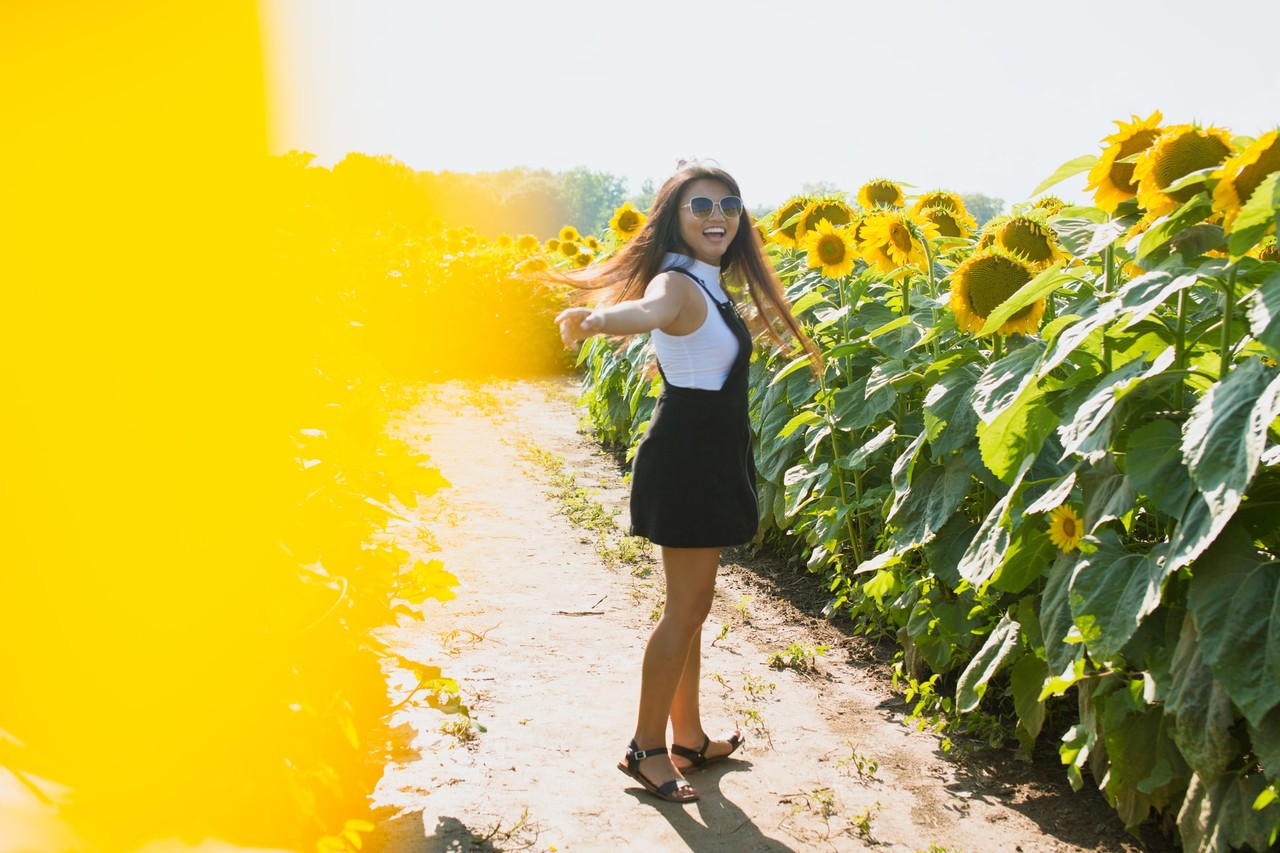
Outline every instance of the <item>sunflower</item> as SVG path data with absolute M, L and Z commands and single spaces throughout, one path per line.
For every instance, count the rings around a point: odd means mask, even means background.
M 625 202 L 622 206 L 616 209 L 609 223 L 609 227 L 617 236 L 620 241 L 625 242 L 639 232 L 647 220 L 647 216 L 638 210 L 629 202 Z
M 1252 248 L 1248 253 L 1249 256 L 1262 261 L 1280 262 L 1280 250 L 1277 246 L 1277 238 L 1273 236 L 1264 237 L 1260 243 Z
M 802 246 L 807 232 L 815 228 L 820 221 L 827 220 L 834 226 L 843 226 L 849 224 L 855 216 L 854 210 L 842 200 L 834 198 L 826 198 L 813 201 L 807 205 L 797 221 L 795 229 L 795 239 L 798 246 Z
M 900 207 L 904 205 L 905 199 L 900 185 L 890 180 L 877 178 L 870 181 L 860 188 L 857 195 L 857 201 L 860 206 L 868 210 L 878 207 Z
M 1048 195 L 1036 200 L 1032 205 L 1032 208 L 1043 212 L 1046 217 L 1055 215 L 1068 205 L 1063 200 L 1056 196 Z
M 1065 552 L 1070 552 L 1076 550 L 1084 534 L 1083 524 L 1081 518 L 1071 506 L 1065 504 L 1050 510 L 1049 536 L 1053 544 Z
M 968 237 L 973 233 L 970 224 L 975 221 L 968 215 L 962 215 L 956 211 L 941 207 L 928 207 L 916 212 L 917 216 L 930 222 L 937 228 L 939 236 L 946 237 Z
M 599 250 L 600 246 L 599 241 L 593 236 L 586 236 L 583 241 L 586 246 L 590 251 L 595 252 Z
M 858 231 L 859 239 L 858 249 L 869 264 L 875 264 L 881 272 L 891 273 L 909 265 L 923 267 L 927 260 L 926 254 L 920 241 L 912 232 L 910 221 L 904 213 L 883 207 L 865 216 Z M 926 238 L 937 232 L 933 225 L 928 224 Z
M 581 237 L 575 227 L 570 225 L 565 225 L 560 230 L 558 235 L 560 242 L 579 242 Z
M 1229 159 L 1213 176 L 1219 180 L 1213 194 L 1213 209 L 1224 214 L 1223 226 L 1225 231 L 1230 232 L 1241 207 L 1247 202 L 1266 176 L 1280 169 L 1280 131 L 1273 129 L 1263 135 L 1237 155 Z
M 1132 115 L 1132 124 L 1116 121 L 1119 131 L 1101 140 L 1108 145 L 1097 162 L 1090 170 L 1086 190 L 1094 190 L 1095 205 L 1108 212 L 1114 212 L 1119 203 L 1135 196 L 1137 192 L 1137 184 L 1134 178 L 1134 164 L 1130 162 L 1119 162 L 1146 149 L 1153 144 L 1160 133 L 1159 124 L 1163 117 L 1158 110 L 1146 119 L 1139 119 L 1137 115 Z
M 558 250 L 565 258 L 572 258 L 578 254 L 579 254 L 579 246 L 576 242 L 570 241 L 564 241 L 559 244 Z
M 918 213 L 929 207 L 946 209 L 958 213 L 966 210 L 963 201 L 959 195 L 947 191 L 938 190 L 920 194 L 912 208 L 912 213 Z
M 557 238 L 550 238 L 543 244 L 544 248 L 547 253 L 553 253 L 559 250 L 560 242 Z
M 1004 250 L 993 247 L 973 256 L 958 267 L 953 273 L 950 294 L 950 304 L 960 327 L 965 331 L 979 332 L 992 312 L 1035 276 L 1032 268 L 1020 258 Z M 1001 334 L 1021 333 L 1032 334 L 1037 330 L 1045 310 L 1045 300 L 1041 299 L 1017 312 L 996 331 Z
M 773 239 L 768 222 L 764 219 L 755 221 L 754 226 L 761 239 L 762 245 L 768 245 Z
M 504 233 L 497 238 L 496 243 L 498 247 L 506 249 L 512 247 L 514 242 L 512 237 L 508 234 Z
M 526 258 L 515 266 L 515 272 L 522 274 L 531 275 L 545 272 L 548 268 L 547 261 L 540 257 Z
M 1041 216 L 1029 212 L 1021 215 L 1009 217 L 995 232 L 995 244 L 1022 257 L 1031 267 L 1037 271 L 1068 255 L 1058 246 L 1055 234 Z
M 1137 184 L 1138 202 L 1155 218 L 1172 212 L 1200 191 L 1197 186 L 1187 187 L 1172 193 L 1165 193 L 1165 189 L 1191 172 L 1220 165 L 1231 155 L 1231 137 L 1226 131 L 1213 127 L 1202 129 L 1192 125 L 1175 125 L 1165 129 L 1158 138 L 1138 159 L 1134 166 L 1133 177 Z
M 992 218 L 985 223 L 978 237 L 976 250 L 983 250 L 995 245 L 998 232 L 1012 217 L 1005 215 L 1001 215 Z
M 529 253 L 536 250 L 540 245 L 538 240 L 535 236 L 528 234 L 524 234 L 517 239 L 515 245 L 518 251 Z
M 578 252 L 572 258 L 574 266 L 577 268 L 583 268 L 591 264 L 593 259 L 592 255 L 586 252 Z
M 836 227 L 828 220 L 824 218 L 817 223 L 816 227 L 809 229 L 803 240 L 803 246 L 807 253 L 807 262 L 810 269 L 821 269 L 824 278 L 838 279 L 852 272 L 856 258 L 856 252 L 853 237 L 848 227 Z
M 773 241 L 782 246 L 792 248 L 798 248 L 797 231 L 799 220 L 788 226 L 786 222 L 806 210 L 811 200 L 807 197 L 798 196 L 791 199 L 776 210 L 770 221 Z

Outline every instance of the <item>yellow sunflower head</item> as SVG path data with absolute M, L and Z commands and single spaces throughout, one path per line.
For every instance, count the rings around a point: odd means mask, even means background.
M 866 214 L 857 232 L 859 236 L 858 249 L 868 264 L 874 264 L 882 273 L 906 272 L 908 267 L 922 268 L 927 263 L 927 257 L 922 243 L 912 231 L 911 223 L 904 213 L 886 207 Z
M 515 271 L 519 274 L 530 275 L 534 275 L 546 272 L 548 268 L 548 262 L 543 258 L 537 257 L 528 258 L 518 263 L 515 267 Z
M 577 242 L 582 239 L 575 227 L 570 225 L 565 225 L 560 230 L 558 236 L 561 242 Z
M 859 190 L 857 196 L 857 202 L 864 209 L 871 210 L 877 207 L 888 207 L 895 208 L 904 206 L 905 199 L 901 186 L 894 182 L 887 179 L 876 178 L 866 183 Z
M 1032 204 L 1032 208 L 1041 211 L 1046 217 L 1055 215 L 1067 205 L 1063 200 L 1056 196 L 1048 195 L 1038 199 Z
M 992 312 L 1032 278 L 1035 274 L 1032 268 L 1020 258 L 1004 250 L 993 247 L 977 253 L 962 264 L 953 272 L 950 294 L 950 305 L 962 330 L 978 333 Z M 1037 330 L 1044 314 L 1046 301 L 1041 299 L 1019 311 L 997 330 L 1000 334 L 1022 333 L 1031 334 Z
M 629 202 L 625 202 L 622 206 L 616 209 L 608 227 L 617 235 L 619 241 L 624 242 L 639 232 L 647 220 L 647 216 L 638 210 Z
M 966 213 L 958 212 L 952 209 L 940 207 L 926 207 L 916 213 L 917 217 L 931 222 L 937 229 L 939 236 L 946 237 L 967 237 L 972 235 L 973 227 L 977 223 Z
M 579 246 L 576 242 L 570 241 L 564 241 L 559 244 L 558 250 L 565 258 L 572 258 L 579 253 Z
M 584 252 L 579 252 L 572 256 L 573 265 L 577 268 L 583 268 L 590 265 L 593 259 L 591 254 Z
M 557 238 L 549 238 L 543 245 L 546 252 L 553 253 L 559 250 L 560 242 Z
M 1103 142 L 1107 145 L 1098 161 L 1089 172 L 1086 190 L 1093 190 L 1095 203 L 1102 210 L 1113 212 L 1120 203 L 1135 196 L 1137 192 L 1137 183 L 1134 177 L 1134 163 L 1121 161 L 1141 152 L 1153 144 L 1160 133 L 1159 124 L 1163 117 L 1158 110 L 1144 120 L 1133 114 L 1131 123 L 1115 122 L 1119 128 L 1116 133 L 1104 138 Z
M 509 234 L 503 233 L 496 240 L 496 245 L 501 248 L 506 249 L 511 248 L 514 243 L 513 239 Z
M 782 246 L 792 248 L 798 248 L 797 233 L 799 220 L 788 225 L 786 223 L 806 209 L 811 201 L 808 197 L 798 196 L 793 198 L 777 209 L 769 220 L 773 241 Z
M 524 234 L 517 239 L 515 245 L 518 251 L 527 253 L 535 251 L 540 245 L 538 240 L 534 235 Z
M 1175 125 L 1166 128 L 1152 145 L 1144 151 L 1135 163 L 1133 177 L 1137 184 L 1138 203 L 1152 216 L 1162 216 L 1174 211 L 1200 190 L 1195 185 L 1168 194 L 1164 190 L 1191 172 L 1220 165 L 1231 155 L 1231 137 L 1226 131 L 1216 128 L 1199 128 L 1193 125 Z
M 849 224 L 855 216 L 853 209 L 842 200 L 834 198 L 824 198 L 812 201 L 807 205 L 797 221 L 795 231 L 795 237 L 797 244 L 802 246 L 807 232 L 815 228 L 820 221 L 825 220 L 838 227 Z
M 1051 510 L 1049 516 L 1049 536 L 1054 545 L 1064 552 L 1071 552 L 1077 548 L 1084 535 L 1084 531 L 1082 519 L 1071 506 L 1065 504 Z
M 1224 215 L 1223 225 L 1225 231 L 1230 232 L 1241 207 L 1247 202 L 1264 178 L 1280 169 L 1280 131 L 1273 129 L 1263 135 L 1237 155 L 1229 159 L 1215 175 L 1218 181 L 1213 194 L 1213 208 Z
M 1038 271 L 1060 259 L 1067 257 L 1066 253 L 1059 247 L 1056 236 L 1053 231 L 1039 214 L 1028 211 L 1024 214 L 1008 217 L 994 234 L 996 245 L 1023 258 L 1032 268 Z
M 919 196 L 912 208 L 912 213 L 918 213 L 927 208 L 939 208 L 956 212 L 965 211 L 964 203 L 960 196 L 951 192 L 937 190 L 924 193 Z
M 1274 236 L 1267 236 L 1249 251 L 1248 255 L 1262 261 L 1276 262 L 1280 262 L 1280 250 L 1277 246 L 1277 238 Z
M 590 251 L 594 252 L 599 250 L 600 246 L 599 242 L 595 236 L 587 236 L 583 242 Z
M 807 263 L 810 269 L 821 269 L 823 277 L 833 279 L 838 279 L 851 273 L 856 259 L 856 251 L 851 230 L 848 226 L 837 227 L 825 218 L 807 231 L 803 239 L 803 247 L 807 253 Z
M 762 219 L 755 222 L 755 227 L 761 238 L 763 244 L 768 245 L 773 239 L 767 219 Z

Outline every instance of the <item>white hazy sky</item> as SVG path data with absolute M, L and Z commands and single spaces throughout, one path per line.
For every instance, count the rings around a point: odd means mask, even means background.
M 721 0 L 547 3 L 527 0 L 262 0 L 272 101 L 272 151 L 307 150 L 328 166 L 352 151 L 393 156 L 417 170 L 488 171 L 520 166 L 558 171 L 580 166 L 624 176 L 632 192 L 648 177 L 660 183 L 684 157 L 714 158 L 737 178 L 749 205 L 779 203 L 807 182 L 826 181 L 850 192 L 872 177 L 1021 201 L 1063 161 L 1097 151 L 1116 120 L 1161 109 L 1167 123 L 1198 121 L 1253 136 L 1280 124 L 1280 0 L 1076 0 L 1053 3 L 1019 0 L 863 2 L 859 0 Z M 1059 193 L 1074 200 L 1083 179 L 1062 185 Z

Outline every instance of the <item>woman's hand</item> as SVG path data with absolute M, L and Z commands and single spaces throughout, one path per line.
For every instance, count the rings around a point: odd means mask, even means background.
M 572 349 L 576 349 L 579 342 L 591 336 L 603 332 L 605 323 L 604 318 L 599 311 L 585 308 L 570 308 L 563 311 L 555 318 L 555 322 L 559 325 L 560 335 L 566 346 Z

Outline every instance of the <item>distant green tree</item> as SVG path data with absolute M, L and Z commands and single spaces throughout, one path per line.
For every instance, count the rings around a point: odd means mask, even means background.
M 961 196 L 966 208 L 975 219 L 980 227 L 993 218 L 1003 213 L 1005 208 L 1005 200 L 998 198 L 992 197 L 979 193 L 968 193 Z
M 566 224 L 572 224 L 583 233 L 599 233 L 606 227 L 614 211 L 626 198 L 625 180 L 612 174 L 592 172 L 581 166 L 560 175 L 560 195 L 566 214 Z
M 648 213 L 652 207 L 654 201 L 656 197 L 656 188 L 653 179 L 645 179 L 641 186 L 640 191 L 626 199 L 637 209 L 643 212 Z
M 835 183 L 824 181 L 802 183 L 800 194 L 813 197 L 826 196 L 841 194 L 843 192 Z

